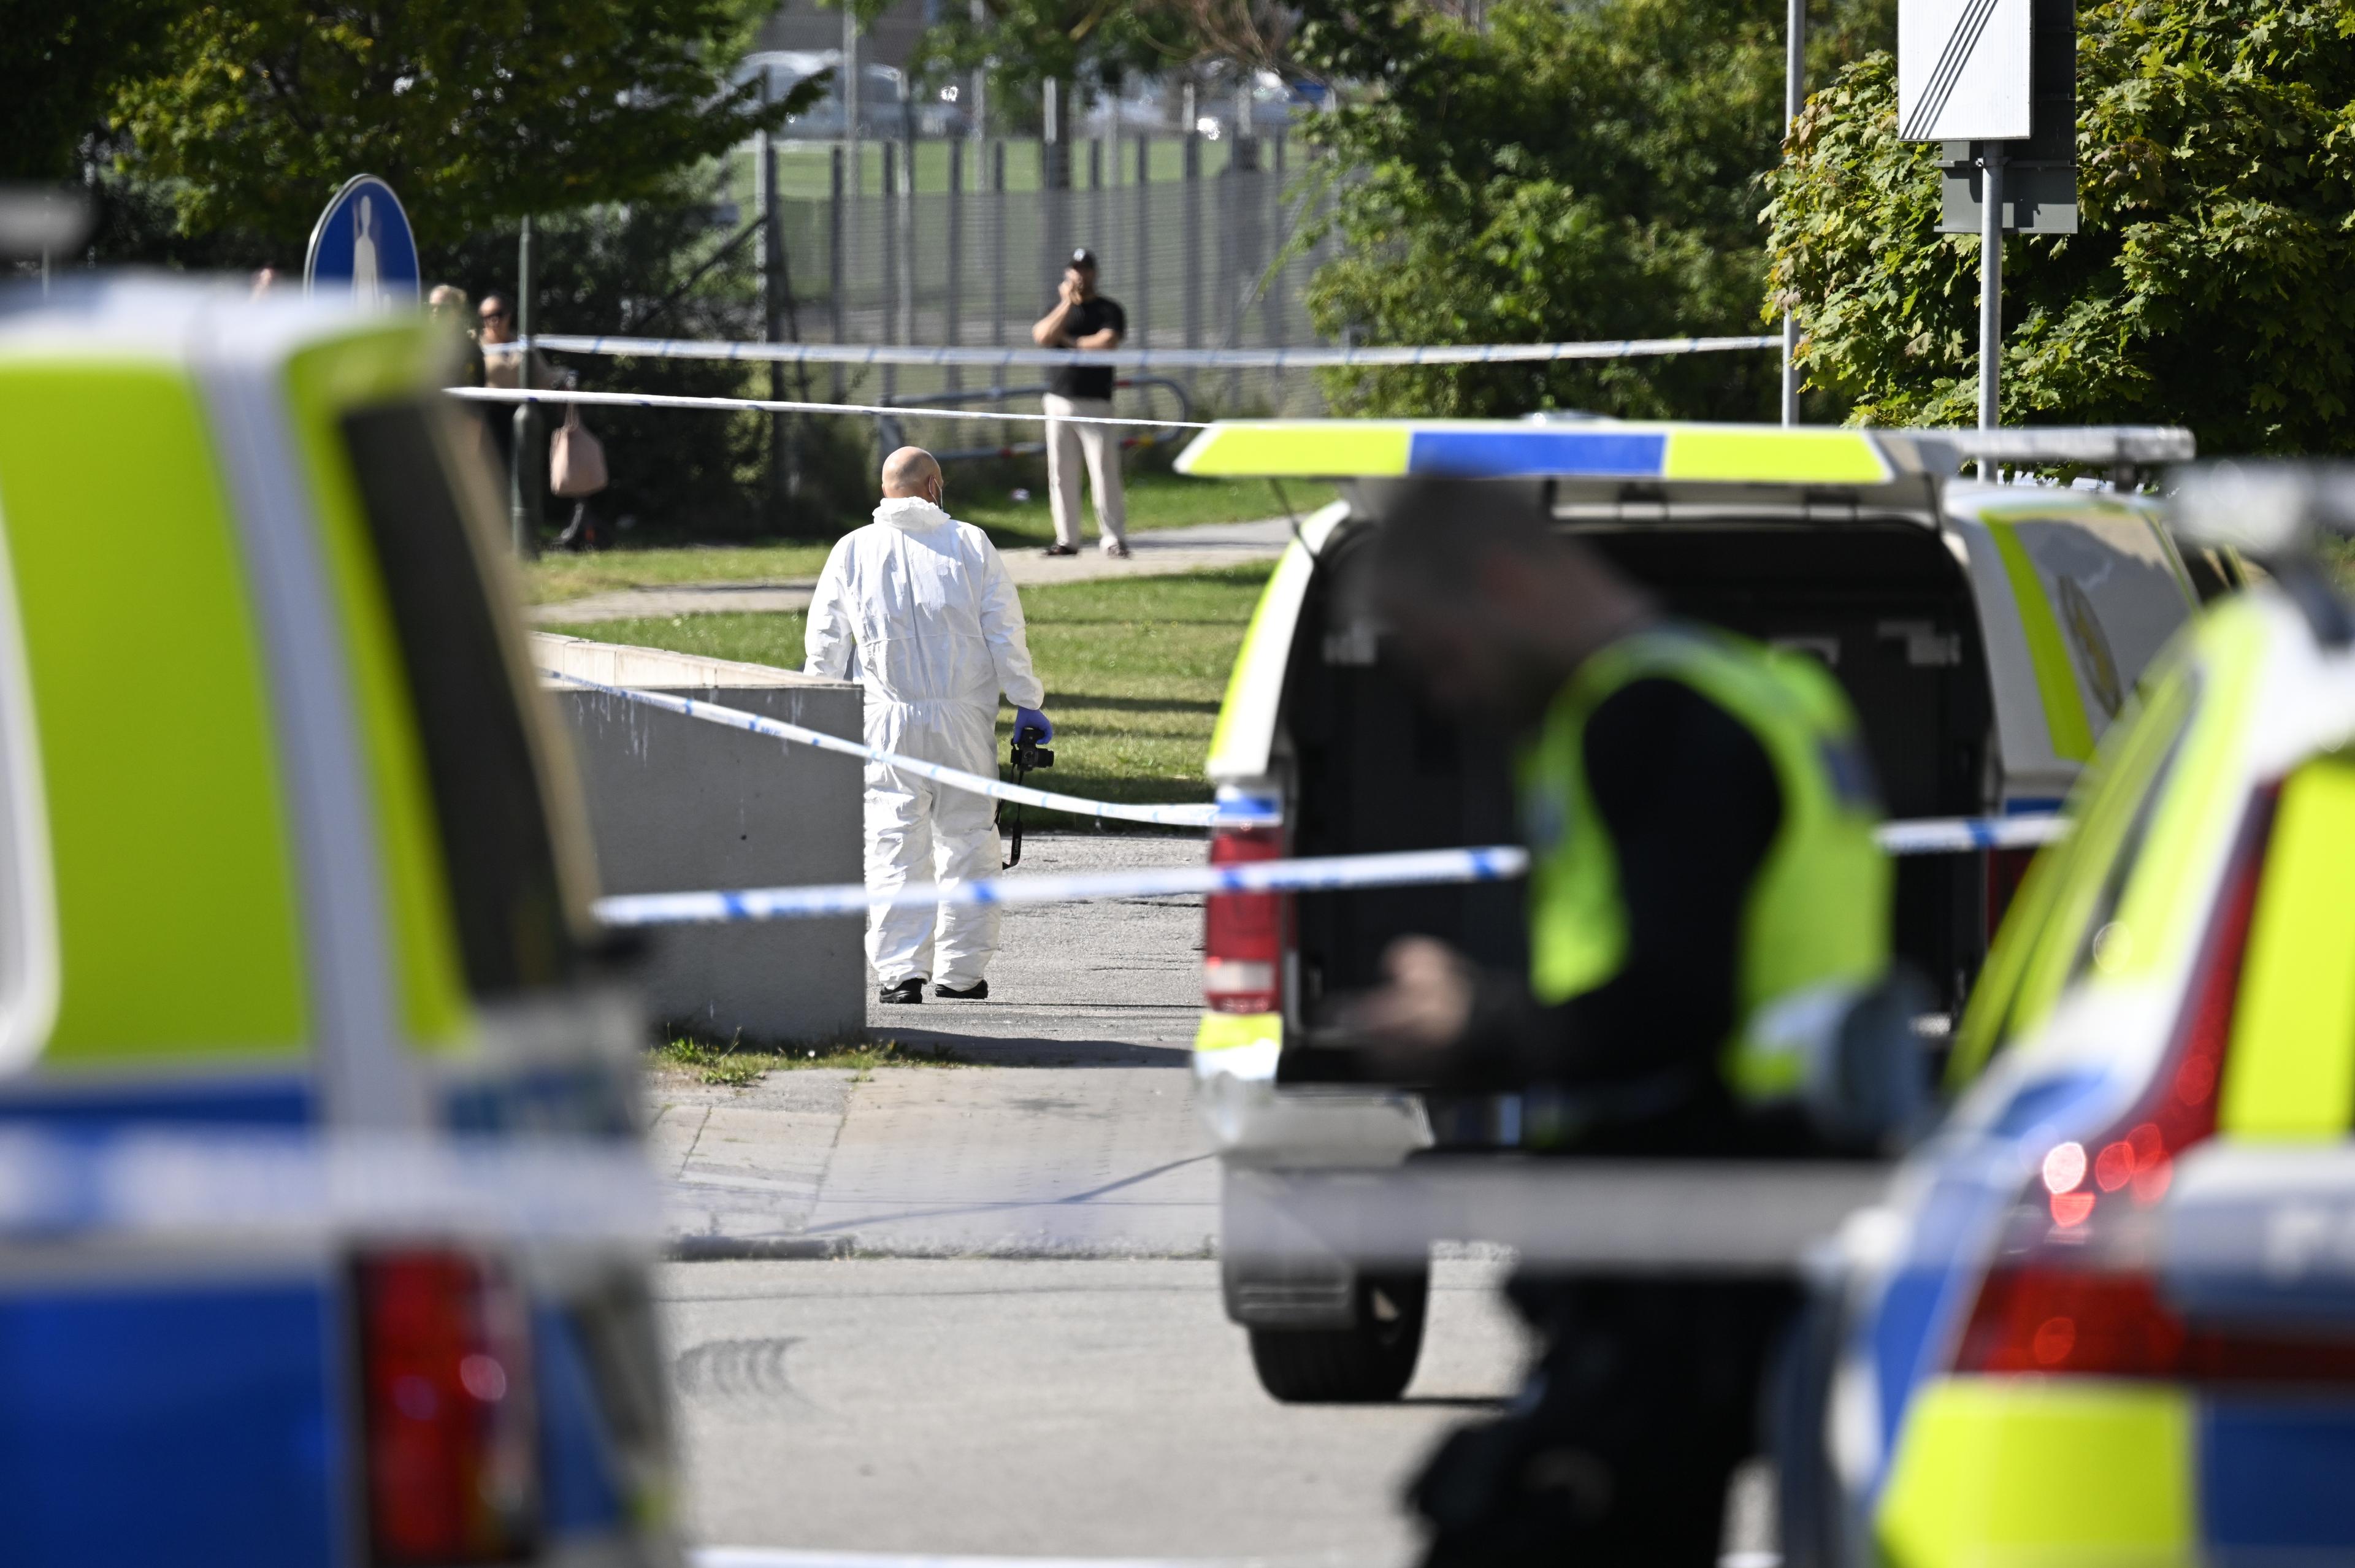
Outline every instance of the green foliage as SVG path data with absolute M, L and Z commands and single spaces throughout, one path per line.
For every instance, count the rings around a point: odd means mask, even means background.
M 583 417 L 605 445 L 612 483 L 589 503 L 609 523 L 633 519 L 619 537 L 636 542 L 747 539 L 785 533 L 832 533 L 854 487 L 864 495 L 868 432 L 860 421 L 799 421 L 807 485 L 799 504 L 789 506 L 769 484 L 769 419 L 757 413 L 591 408 Z M 761 336 L 757 241 L 738 246 L 697 279 L 735 231 L 717 226 L 696 182 L 675 178 L 648 201 L 583 208 L 535 220 L 536 330 L 550 333 L 611 334 L 635 330 L 719 340 Z M 582 389 L 696 396 L 768 396 L 766 370 L 719 362 L 584 356 L 558 367 L 577 371 Z M 513 293 L 518 229 L 506 222 L 421 251 L 426 281 L 458 283 L 477 301 L 489 293 Z M 556 526 L 570 517 L 571 501 L 551 500 L 548 521 Z M 784 395 L 803 396 L 800 383 L 788 377 Z M 506 420 L 511 411 L 500 406 L 487 417 Z
M 79 150 L 85 138 L 102 127 L 118 81 L 156 66 L 160 45 L 190 0 L 83 0 L 61 5 L 55 0 L 0 0 L 0 178 L 64 182 L 79 175 Z
M 2354 451 L 2355 350 L 2355 9 L 2296 0 L 2100 0 L 2079 10 L 2081 233 L 2012 239 L 2006 249 L 2003 402 L 2008 421 L 2171 422 L 2191 426 L 2208 451 Z M 1977 240 L 1939 234 L 1936 149 L 1895 139 L 1893 61 L 1884 54 L 1856 62 L 1807 106 L 1789 165 L 1772 178 L 1773 290 L 1803 310 L 1802 357 L 1813 383 L 1849 402 L 1854 419 L 1881 424 L 1959 422 L 1976 412 Z
M 1296 52 L 1316 75 L 1369 86 L 1310 133 L 1338 156 L 1334 229 L 1345 242 L 1339 258 L 1320 270 L 1308 298 L 1318 328 L 1372 343 L 1478 343 L 1751 332 L 1765 276 L 1758 176 L 1780 156 L 1785 8 L 1755 0 L 1498 0 L 1484 33 L 1444 13 L 1380 0 L 1308 0 Z M 1568 406 L 1629 415 L 1755 417 L 1767 410 L 1777 372 L 1764 355 L 1336 374 L 1327 387 L 1337 406 L 1359 411 L 1485 415 Z M 1854 54 L 1853 41 L 1889 24 L 1886 0 L 1824 4 L 1813 53 L 1828 65 Z
M 228 0 L 186 10 L 166 38 L 167 65 L 123 88 L 118 112 L 145 177 L 168 182 L 187 230 L 245 229 L 288 246 L 301 243 L 333 190 L 358 171 L 383 175 L 401 195 L 424 246 L 446 245 L 512 216 L 639 198 L 659 191 L 672 176 L 803 107 L 804 95 L 763 110 L 754 84 L 726 91 L 723 75 L 766 6 L 758 0 L 611 0 L 565 6 L 545 0 L 408 0 L 388 6 L 321 0 Z

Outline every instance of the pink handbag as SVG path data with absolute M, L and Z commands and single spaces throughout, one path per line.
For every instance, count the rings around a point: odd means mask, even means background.
M 578 405 L 570 405 L 564 421 L 554 432 L 550 443 L 550 490 L 556 496 L 570 498 L 585 497 L 604 489 L 609 482 L 606 460 L 602 443 L 581 422 Z

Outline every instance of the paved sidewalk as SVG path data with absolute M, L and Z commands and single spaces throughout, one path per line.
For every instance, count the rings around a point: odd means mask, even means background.
M 1091 543 L 1075 558 L 1048 558 L 1032 547 L 1008 551 L 1005 557 L 1011 576 L 1019 588 L 1114 577 L 1172 575 L 1277 558 L 1293 535 L 1289 519 L 1277 519 L 1131 532 L 1132 556 L 1124 560 L 1105 555 Z M 728 613 L 799 611 L 808 606 L 815 579 L 783 581 L 687 584 L 623 590 L 530 607 L 528 617 L 537 624 L 582 624 L 637 617 Z
M 655 1086 L 653 1146 L 670 1190 L 673 1237 L 703 1255 L 1208 1257 L 1217 1232 L 1217 1168 L 1192 1108 L 1188 1051 L 1199 1003 L 1199 901 L 1191 900 L 1008 908 L 988 1002 L 870 1008 L 869 1035 L 948 1054 L 956 1065 L 890 1067 L 866 1075 L 819 1068 L 775 1072 L 744 1091 L 709 1086 L 672 1073 Z M 1072 835 L 1029 836 L 1019 874 L 1193 862 L 1204 853 L 1198 839 Z

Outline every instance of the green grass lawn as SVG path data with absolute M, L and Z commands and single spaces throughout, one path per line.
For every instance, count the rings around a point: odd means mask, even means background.
M 524 568 L 527 602 L 548 603 L 626 588 L 690 583 L 808 581 L 823 568 L 831 541 L 747 546 L 691 546 L 542 556 Z M 1126 485 L 1130 527 L 1139 530 L 1266 518 L 1284 515 L 1284 507 L 1265 481 L 1192 479 L 1167 474 L 1133 475 Z M 1034 488 L 1026 502 L 1016 502 L 1003 486 L 960 488 L 953 473 L 948 503 L 954 514 L 984 528 L 1001 549 L 1039 548 L 1052 540 L 1051 518 L 1043 491 Z M 1335 498 L 1329 485 L 1288 480 L 1283 496 L 1302 517 Z M 868 519 L 863 516 L 841 519 L 844 531 Z M 1084 528 L 1092 538 L 1092 513 Z
M 1202 800 L 1209 795 L 1203 771 L 1209 734 L 1248 620 L 1271 568 L 1263 564 L 1181 576 L 1105 580 L 1025 590 L 1022 594 L 1033 656 L 1048 692 L 1048 711 L 1058 726 L 1053 771 L 1031 776 L 1033 784 L 1091 798 L 1128 801 Z M 548 630 L 606 641 L 795 668 L 802 667 L 805 617 L 799 613 L 727 613 L 549 626 Z M 1010 736 L 1011 710 L 999 716 L 1000 759 Z M 1042 822 L 1044 814 L 1026 812 L 1026 821 Z

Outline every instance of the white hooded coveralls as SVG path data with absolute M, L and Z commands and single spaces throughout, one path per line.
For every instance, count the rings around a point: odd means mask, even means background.
M 805 670 L 832 679 L 857 676 L 865 688 L 865 740 L 869 746 L 996 778 L 995 725 L 1000 693 L 1017 708 L 1042 708 L 1045 695 L 1030 662 L 1019 599 L 998 554 L 985 534 L 919 496 L 884 499 L 869 523 L 838 540 L 818 581 L 806 619 Z M 865 775 L 866 882 L 870 890 L 894 891 L 925 872 L 943 884 L 996 875 L 1002 857 L 993 800 L 869 762 Z M 928 977 L 937 986 L 969 987 L 983 978 L 996 943 L 998 913 L 992 906 L 871 910 L 866 941 L 869 961 L 884 987 Z

